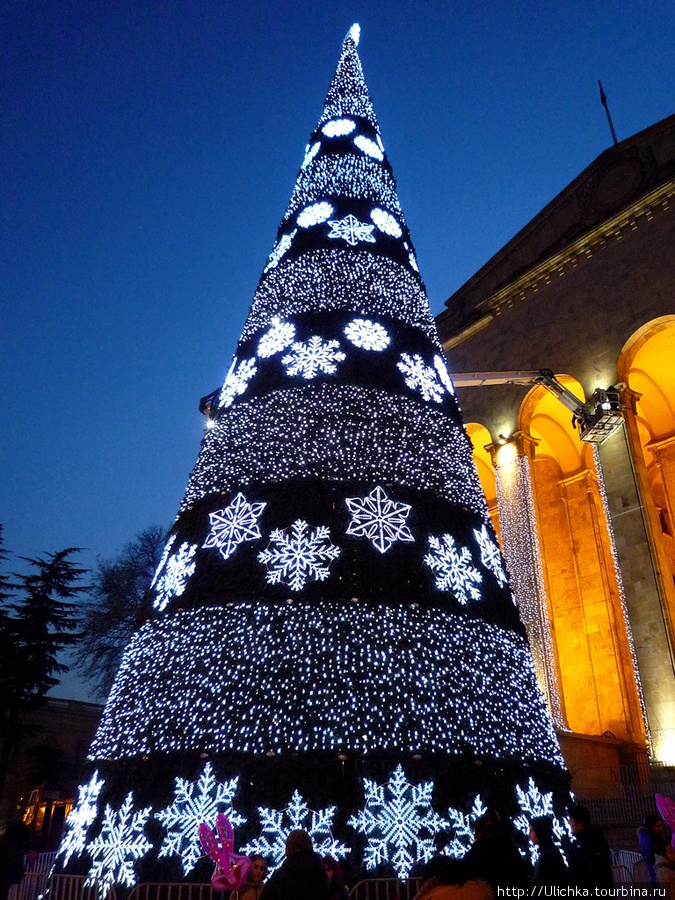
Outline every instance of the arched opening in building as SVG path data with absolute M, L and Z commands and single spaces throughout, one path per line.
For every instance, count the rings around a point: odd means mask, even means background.
M 487 428 L 479 423 L 468 423 L 465 427 L 473 449 L 473 457 L 481 485 L 486 498 L 488 509 L 494 529 L 501 542 L 495 475 L 490 452 L 488 448 L 492 443 L 492 438 Z
M 519 429 L 532 439 L 531 460 L 532 484 L 539 534 L 548 615 L 568 725 L 575 732 L 588 735 L 610 734 L 624 742 L 644 744 L 644 730 L 630 644 L 626 628 L 622 593 L 612 552 L 611 536 L 603 492 L 592 445 L 582 442 L 567 410 L 543 386 L 536 386 L 524 397 L 519 416 Z M 557 378 L 583 401 L 583 389 L 573 378 L 562 375 Z

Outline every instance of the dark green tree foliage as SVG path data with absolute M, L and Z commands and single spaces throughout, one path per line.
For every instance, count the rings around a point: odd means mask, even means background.
M 103 697 L 108 694 L 119 665 L 122 652 L 133 634 L 150 615 L 154 595 L 149 586 L 159 565 L 166 539 L 166 531 L 158 526 L 150 526 L 139 533 L 134 540 L 126 544 L 119 555 L 111 559 L 100 561 L 94 573 L 88 599 L 82 607 L 82 637 L 76 652 L 75 665 Z
M 13 574 L 13 581 L 5 575 L 0 576 L 0 738 L 3 742 L 0 757 L 0 797 L 14 747 L 22 731 L 22 716 L 42 702 L 49 690 L 60 683 L 60 676 L 69 669 L 61 658 L 62 651 L 75 643 L 81 636 L 75 631 L 79 623 L 76 600 L 86 588 L 78 583 L 86 571 L 71 560 L 76 548 L 69 548 L 42 558 L 21 558 L 30 567 L 25 574 Z M 7 553 L 0 548 L 0 559 L 7 560 Z

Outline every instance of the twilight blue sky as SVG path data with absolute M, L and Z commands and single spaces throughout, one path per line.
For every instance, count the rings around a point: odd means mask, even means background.
M 600 0 L 559 2 L 500 0 L 345 0 L 271 3 L 260 0 L 5 0 L 0 9 L 0 175 L 0 336 L 0 514 L 7 548 L 24 556 L 79 545 L 84 564 L 112 554 L 148 524 L 171 525 L 203 432 L 197 400 L 222 383 L 264 263 L 292 189 L 308 136 L 317 122 L 345 32 L 355 20 L 362 25 L 360 56 L 435 314 L 458 287 L 611 142 L 596 80 L 602 79 L 620 140 L 675 112 L 675 4 L 670 0 Z

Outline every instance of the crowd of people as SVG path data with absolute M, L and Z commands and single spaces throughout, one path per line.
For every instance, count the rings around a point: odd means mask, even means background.
M 442 855 L 432 858 L 422 870 L 423 883 L 414 900 L 488 900 L 501 896 L 530 896 L 530 889 L 572 887 L 603 889 L 613 885 L 610 849 L 601 831 L 592 826 L 589 810 L 577 804 L 568 811 L 568 822 L 572 837 L 565 847 L 565 860 L 554 838 L 554 822 L 548 815 L 532 818 L 528 837 L 536 850 L 534 867 L 528 865 L 515 842 L 510 826 L 496 814 L 486 813 L 474 822 L 474 843 L 461 860 Z M 310 835 L 305 830 L 293 830 L 286 839 L 284 862 L 268 877 L 267 861 L 260 855 L 250 856 L 251 866 L 244 884 L 226 896 L 230 900 L 349 900 L 339 861 L 329 856 L 322 857 L 314 851 Z M 675 883 L 675 847 L 667 841 L 665 822 L 654 813 L 646 817 L 637 834 L 651 883 Z M 30 831 L 23 824 L 12 823 L 0 839 L 0 900 L 6 900 L 10 886 L 22 879 L 25 848 Z M 138 882 L 181 881 L 178 869 L 168 869 L 172 861 L 158 855 L 165 833 L 163 827 L 147 835 L 153 849 L 136 867 Z

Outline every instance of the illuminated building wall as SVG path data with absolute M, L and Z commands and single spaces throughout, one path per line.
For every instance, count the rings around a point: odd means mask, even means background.
M 527 436 L 531 491 L 536 510 L 532 539 L 540 551 L 543 586 L 538 599 L 542 624 L 548 618 L 564 724 L 560 739 L 573 775 L 633 762 L 648 751 L 655 760 L 675 763 L 674 575 L 673 502 L 675 495 L 675 381 L 673 375 L 675 272 L 672 250 L 675 228 L 671 205 L 675 187 L 675 116 L 607 150 L 446 302 L 447 310 L 436 319 L 451 373 L 552 369 L 579 397 L 590 397 L 594 389 L 622 382 L 626 425 L 594 451 L 579 439 L 568 412 L 546 389 L 510 384 L 457 390 L 471 436 L 479 433 L 497 461 L 501 434 L 518 446 Z M 497 531 L 508 562 L 505 508 L 499 503 Z M 482 484 L 489 483 L 486 452 L 473 444 Z M 539 640 L 530 627 L 532 645 Z M 492 477 L 500 480 L 498 464 Z

